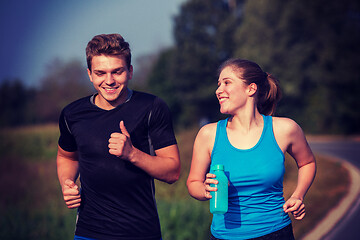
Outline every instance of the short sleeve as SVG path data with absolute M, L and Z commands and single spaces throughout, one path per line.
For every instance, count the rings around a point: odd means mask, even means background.
M 77 150 L 77 145 L 75 140 L 70 130 L 66 120 L 64 110 L 61 113 L 59 120 L 59 124 L 60 136 L 58 142 L 59 146 L 64 150 L 69 152 L 73 152 Z
M 149 133 L 154 150 L 156 150 L 172 145 L 177 144 L 173 128 L 171 112 L 165 102 L 159 98 L 156 98 L 154 101 L 153 107 L 149 117 Z

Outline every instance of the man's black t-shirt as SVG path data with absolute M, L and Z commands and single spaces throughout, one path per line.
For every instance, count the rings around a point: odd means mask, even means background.
M 151 155 L 151 147 L 155 150 L 172 145 L 176 143 L 169 109 L 161 99 L 149 94 L 133 91 L 131 97 L 123 104 L 111 110 L 106 110 L 99 108 L 94 104 L 91 96 L 83 98 L 72 103 L 65 107 L 61 114 L 59 123 L 60 131 L 59 146 L 66 151 L 72 152 L 77 151 L 79 155 L 79 167 L 81 186 L 81 205 L 79 211 L 75 235 L 99 239 L 161 239 L 160 225 L 154 195 L 154 179 L 142 170 L 136 167 L 129 162 L 109 153 L 108 143 L 111 133 L 120 131 L 119 123 L 122 119 L 130 135 L 132 143 L 138 149 Z

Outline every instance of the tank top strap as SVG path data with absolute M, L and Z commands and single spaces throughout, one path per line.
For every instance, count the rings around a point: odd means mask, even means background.
M 217 134 L 224 135 L 222 134 L 226 134 L 226 129 L 228 121 L 228 118 L 218 121 L 217 126 Z
M 227 141 L 226 142 L 227 137 L 226 128 L 228 120 L 228 118 L 221 120 L 217 122 L 217 124 L 215 140 L 211 156 L 216 150 L 216 148 L 219 147 L 219 145 L 222 145 L 226 143 Z M 220 146 L 221 147 L 223 146 Z
M 264 142 L 268 143 L 269 139 L 271 143 L 273 138 L 274 138 L 273 134 L 272 125 L 272 116 L 261 115 L 263 116 L 263 118 L 264 124 L 262 136 L 261 139 L 262 137 L 261 141 L 266 141 Z
M 264 133 L 268 135 L 269 134 L 271 134 L 272 130 L 272 116 L 261 115 L 263 116 L 264 124 L 264 130 L 263 128 Z
M 277 150 L 283 155 L 285 155 L 284 154 L 281 149 L 277 143 L 276 139 L 275 138 L 273 127 L 273 120 L 272 116 L 265 116 L 265 115 L 263 116 L 264 120 L 264 138 L 266 139 L 267 143 L 272 143 Z
M 216 135 L 212 153 L 218 148 L 221 149 L 230 147 L 230 150 L 232 147 L 228 139 L 226 128 L 228 122 L 228 118 L 227 118 L 217 122 Z M 262 133 L 260 138 L 258 142 L 255 146 L 254 148 L 256 148 L 260 145 L 265 143 L 269 144 L 270 143 L 275 144 L 278 149 L 280 149 L 275 139 L 274 133 L 273 131 L 272 116 L 270 116 L 262 115 L 264 123 L 264 125 Z

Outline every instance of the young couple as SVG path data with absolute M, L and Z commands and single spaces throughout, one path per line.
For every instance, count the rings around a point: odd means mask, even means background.
M 68 208 L 79 208 L 74 239 L 128 239 L 157 240 L 161 239 L 161 231 L 154 194 L 154 179 L 170 183 L 177 181 L 180 173 L 180 158 L 169 109 L 163 101 L 156 96 L 128 89 L 128 82 L 134 76 L 129 45 L 120 34 L 102 34 L 94 37 L 88 44 L 86 48 L 88 75 L 96 90 L 95 94 L 78 100 L 65 107 L 61 113 L 59 121 L 60 134 L 57 158 L 57 171 L 65 202 Z M 302 219 L 305 214 L 304 197 L 314 178 L 316 170 L 315 160 L 301 129 L 295 122 L 287 118 L 272 117 L 276 104 L 280 97 L 280 91 L 277 80 L 265 72 L 255 63 L 239 59 L 230 59 L 220 66 L 216 93 L 220 106 L 220 112 L 229 115 L 227 119 L 206 125 L 200 129 L 194 144 L 192 163 L 187 182 L 188 189 L 191 196 L 201 201 L 211 199 L 210 192 L 217 189 L 209 186 L 216 183 L 214 174 L 208 173 L 210 166 L 223 163 L 229 182 L 229 210 L 225 215 L 214 214 L 211 229 L 211 239 L 293 239 L 291 223 L 288 213 L 292 213 L 295 219 Z M 286 203 L 283 196 L 284 154 L 287 152 L 295 159 L 299 169 L 297 187 Z M 81 189 L 76 182 L 80 175 Z

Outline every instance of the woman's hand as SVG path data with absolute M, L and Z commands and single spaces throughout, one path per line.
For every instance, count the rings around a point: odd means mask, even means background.
M 210 184 L 218 184 L 218 181 L 214 179 L 216 176 L 215 174 L 207 173 L 206 176 L 206 178 L 204 182 L 205 190 L 205 198 L 209 199 L 213 197 L 211 196 L 210 192 L 213 191 L 217 191 L 217 188 L 215 187 L 211 187 Z
M 302 200 L 303 199 L 301 199 L 294 197 L 290 197 L 285 203 L 283 206 L 284 212 L 287 213 L 291 212 L 296 220 L 302 220 L 305 215 L 305 206 Z

